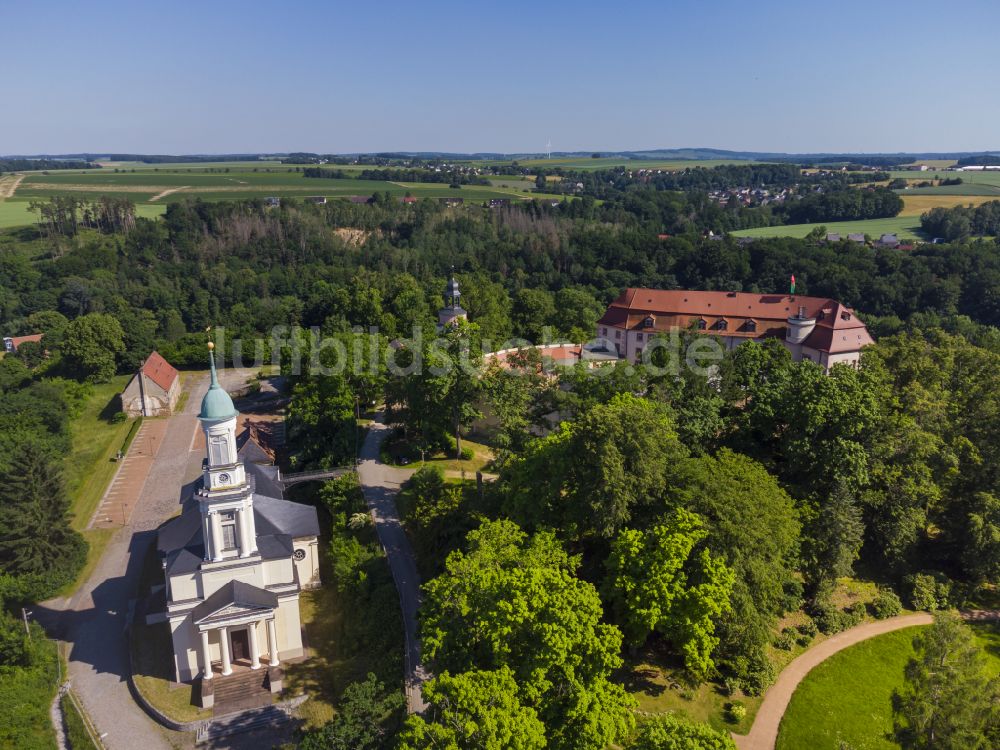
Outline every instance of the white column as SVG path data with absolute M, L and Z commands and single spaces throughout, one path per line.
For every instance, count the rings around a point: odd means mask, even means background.
M 223 542 L 221 516 L 217 511 L 210 511 L 210 515 L 213 561 L 222 561 Z
M 229 636 L 228 631 L 228 627 L 223 627 L 219 629 L 220 639 L 220 647 L 222 659 L 222 668 L 221 675 L 226 676 L 232 674 Z
M 239 557 L 244 558 L 250 556 L 252 546 L 249 537 L 249 530 L 247 520 L 247 509 L 244 507 L 238 511 L 239 539 Z
M 204 561 L 208 561 L 212 560 L 213 550 L 212 526 L 211 515 L 206 513 L 203 518 Z
M 269 662 L 271 666 L 276 666 L 280 664 L 280 661 L 278 653 L 278 646 L 276 632 L 275 619 L 272 618 L 267 621 L 268 633 Z
M 257 632 L 257 623 L 255 622 L 250 624 L 249 629 L 250 650 L 251 658 L 251 669 L 255 670 L 260 668 L 260 657 Z
M 209 645 L 209 635 L 208 631 L 200 631 L 203 668 L 203 679 L 211 679 L 213 675 L 212 670 Z
M 246 501 L 246 517 L 249 542 L 249 546 L 251 554 L 258 554 L 255 521 L 252 498 Z

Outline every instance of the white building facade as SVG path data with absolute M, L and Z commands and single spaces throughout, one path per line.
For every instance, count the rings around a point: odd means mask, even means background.
M 147 622 L 169 622 L 174 652 L 176 681 L 209 680 L 230 675 L 238 667 L 253 670 L 277 668 L 283 660 L 303 656 L 299 601 L 302 590 L 320 586 L 318 546 L 319 525 L 315 508 L 263 494 L 256 485 L 266 485 L 270 495 L 280 495 L 280 485 L 267 484 L 266 475 L 249 470 L 240 456 L 237 441 L 237 414 L 231 399 L 219 384 L 212 358 L 211 383 L 199 415 L 207 447 L 200 486 L 186 504 L 183 513 L 162 526 L 157 537 L 165 583 L 165 611 L 149 615 Z M 280 673 L 271 672 L 272 690 L 276 679 L 280 691 Z

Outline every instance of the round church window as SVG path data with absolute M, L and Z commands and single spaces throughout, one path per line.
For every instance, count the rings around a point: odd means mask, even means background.
M 304 549 L 296 549 L 293 554 L 294 560 L 299 561 L 305 559 L 306 553 Z

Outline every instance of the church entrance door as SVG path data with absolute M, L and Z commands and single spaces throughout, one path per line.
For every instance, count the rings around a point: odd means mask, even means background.
M 234 630 L 231 634 L 233 661 L 244 661 L 250 659 L 249 638 L 249 632 L 245 629 L 240 630 Z

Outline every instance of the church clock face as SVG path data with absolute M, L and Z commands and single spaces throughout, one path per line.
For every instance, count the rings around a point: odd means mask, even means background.
M 228 484 L 231 480 L 231 476 L 227 473 L 221 473 L 219 476 L 219 480 L 221 484 Z

